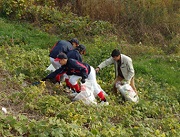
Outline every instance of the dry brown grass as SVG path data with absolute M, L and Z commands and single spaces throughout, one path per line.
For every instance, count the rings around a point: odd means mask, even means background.
M 139 0 L 135 1 L 125 0 L 127 1 L 111 0 L 89 0 L 83 1 L 85 0 L 70 1 L 61 1 L 60 3 L 65 5 L 69 2 L 72 10 L 76 13 L 81 16 L 90 16 L 94 20 L 102 20 L 111 22 L 112 24 L 116 24 L 116 28 L 120 39 L 125 39 L 132 43 L 137 43 L 141 42 L 149 44 L 157 44 L 164 45 L 169 43 L 176 35 L 176 34 L 180 33 L 179 29 L 179 12 L 177 7 L 180 7 L 180 2 L 177 0 L 173 1 L 169 0 L 164 1 L 164 0 L 151 1 L 149 0 L 145 1 Z

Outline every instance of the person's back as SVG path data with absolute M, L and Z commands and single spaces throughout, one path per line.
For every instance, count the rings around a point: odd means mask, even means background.
M 69 41 L 67 40 L 61 40 L 59 41 L 54 45 L 50 51 L 49 58 L 50 56 L 50 61 L 54 68 L 57 69 L 60 67 L 62 66 L 57 62 L 54 61 L 54 59 L 58 56 L 59 52 L 60 54 L 61 52 L 66 54 L 71 50 L 75 48 L 79 45 L 79 42 L 77 38 L 74 38 Z
M 67 57 L 70 58 L 75 59 L 81 62 L 82 62 L 82 58 L 78 50 L 72 50 L 67 53 Z
M 58 41 L 56 45 L 51 49 L 49 56 L 53 58 L 56 58 L 58 54 L 62 52 L 66 54 L 71 50 L 73 49 L 73 48 L 72 44 L 68 41 L 64 40 L 59 40 L 61 41 Z
M 68 58 L 76 59 L 77 60 L 81 62 L 82 62 L 82 55 L 84 55 L 86 51 L 86 47 L 85 46 L 81 44 L 81 46 L 80 44 L 77 48 L 76 46 L 76 49 L 72 50 L 67 53 Z

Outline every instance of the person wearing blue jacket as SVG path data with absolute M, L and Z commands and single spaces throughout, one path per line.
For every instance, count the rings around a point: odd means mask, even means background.
M 79 44 L 79 42 L 77 38 L 74 38 L 69 41 L 65 40 L 60 40 L 56 43 L 55 44 L 51 49 L 50 51 L 49 58 L 50 56 L 50 61 L 54 68 L 57 69 L 62 66 L 58 63 L 53 60 L 57 57 L 58 54 L 62 52 L 66 54 L 71 50 L 75 49 Z
M 66 54 L 64 53 L 60 53 L 55 60 L 61 64 L 61 67 L 53 72 L 49 74 L 49 75 L 42 79 L 42 81 L 46 81 L 48 79 L 53 79 L 57 76 L 55 75 L 62 75 L 66 73 L 66 74 L 71 76 L 69 80 L 70 83 L 72 88 L 74 88 L 77 93 L 81 92 L 80 89 L 80 87 L 77 81 L 80 79 L 81 79 L 81 83 L 85 83 L 85 79 L 87 79 L 93 81 L 93 84 L 92 82 L 95 91 L 99 98 L 101 99 L 102 103 L 106 102 L 106 99 L 102 90 L 98 85 L 96 79 L 96 73 L 94 68 L 88 64 L 87 63 L 83 63 L 71 58 L 68 58 Z
M 81 62 L 82 62 L 82 55 L 84 55 L 86 51 L 86 47 L 84 45 L 80 44 L 80 45 L 73 50 L 72 50 L 67 53 L 67 57 L 70 58 L 72 58 L 77 60 Z
M 86 51 L 86 47 L 84 45 L 80 44 L 80 45 L 73 50 L 72 50 L 67 53 L 67 57 L 70 58 L 78 60 L 80 62 L 82 62 L 82 55 L 84 55 Z M 66 74 L 64 74 L 66 84 L 66 88 L 67 92 L 72 91 L 73 93 L 73 88 L 72 88 L 70 83 L 69 80 L 71 76 L 69 76 Z M 60 80 L 60 77 L 59 78 Z

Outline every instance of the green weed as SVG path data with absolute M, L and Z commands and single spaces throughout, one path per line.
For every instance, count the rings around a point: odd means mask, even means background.
M 97 36 L 91 41 L 87 40 L 83 41 L 87 48 L 87 53 L 84 57 L 84 61 L 95 67 L 102 61 L 110 56 L 112 49 L 119 48 L 124 53 L 132 57 L 134 66 L 136 72 L 135 79 L 136 84 L 139 94 L 140 101 L 136 104 L 131 102 L 123 102 L 120 95 L 116 96 L 112 94 L 111 89 L 114 78 L 114 70 L 113 65 L 103 69 L 97 77 L 98 82 L 101 86 L 108 94 L 107 99 L 110 104 L 109 106 L 91 106 L 83 104 L 81 101 L 71 102 L 64 90 L 63 86 L 53 84 L 48 82 L 33 86 L 32 82 L 39 80 L 48 74 L 45 70 L 49 63 L 49 48 L 41 45 L 43 40 L 43 45 L 48 45 L 50 38 L 56 39 L 56 36 L 51 36 L 41 31 L 32 28 L 29 24 L 24 25 L 20 25 L 15 33 L 20 35 L 14 35 L 13 39 L 17 39 L 24 35 L 26 31 L 29 39 L 25 40 L 27 44 L 21 43 L 21 39 L 15 44 L 8 42 L 4 39 L 1 39 L 0 52 L 0 89 L 1 93 L 0 100 L 0 107 L 7 107 L 7 115 L 0 111 L 0 136 L 42 136 L 46 137 L 51 136 L 68 136 L 66 137 L 77 136 L 87 137 L 96 136 L 121 136 L 125 137 L 134 136 L 164 136 L 175 137 L 180 135 L 179 130 L 179 117 L 180 109 L 179 105 L 180 101 L 179 84 L 179 55 L 165 55 L 160 48 L 148 47 L 141 45 L 126 45 L 117 42 L 117 37 L 111 36 Z M 1 22 L 7 28 L 11 28 L 7 31 L 0 27 L 2 35 L 8 36 L 7 39 L 11 37 L 11 32 L 15 30 L 14 26 L 18 26 L 18 23 L 10 23 L 1 18 Z M 28 31 L 31 27 L 31 31 Z

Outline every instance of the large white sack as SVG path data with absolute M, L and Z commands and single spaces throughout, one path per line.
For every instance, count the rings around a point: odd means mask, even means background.
M 87 80 L 86 78 L 86 82 L 83 84 L 81 84 L 81 92 L 76 95 L 75 93 L 74 96 L 75 96 L 73 100 L 75 101 L 80 100 L 81 100 L 86 104 L 97 104 L 97 102 L 95 98 L 96 96 L 97 98 L 97 94 L 94 90 L 93 81 L 91 80 Z M 109 96 L 104 92 L 106 91 L 103 90 L 102 89 L 98 83 L 99 88 L 100 88 L 102 92 L 103 91 L 103 92 L 105 96 Z
M 88 105 L 93 104 L 97 104 L 95 97 L 93 93 L 94 92 L 94 88 L 93 88 L 92 84 L 86 81 L 84 84 L 81 84 L 81 92 L 76 95 L 73 100 L 74 101 L 76 101 L 81 100 L 83 103 Z
M 124 96 L 126 100 L 131 101 L 137 103 L 139 100 L 139 98 L 137 94 L 132 88 L 129 83 L 128 85 L 127 83 L 123 85 L 122 85 L 118 83 L 117 82 L 116 87 L 118 90 L 122 95 L 123 96 Z

